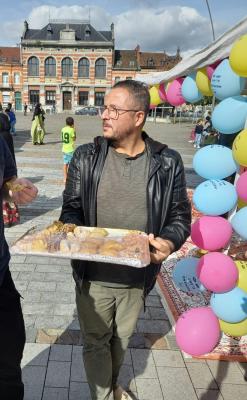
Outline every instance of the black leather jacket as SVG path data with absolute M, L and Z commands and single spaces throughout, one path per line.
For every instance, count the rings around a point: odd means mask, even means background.
M 147 190 L 147 206 L 148 214 L 147 233 L 151 233 L 162 238 L 172 240 L 176 251 L 181 247 L 190 233 L 191 213 L 191 207 L 187 195 L 183 163 L 179 154 L 165 145 L 151 139 L 147 134 L 143 132 L 143 138 L 150 156 L 150 166 Z M 97 189 L 108 150 L 109 142 L 102 137 L 96 137 L 93 143 L 83 145 L 77 148 L 69 167 L 67 183 L 63 196 L 63 205 L 60 220 L 66 223 L 73 223 L 86 226 L 97 226 Z M 160 269 L 160 265 L 151 264 L 143 269 L 145 294 L 149 292 L 154 285 L 158 273 Z M 74 277 L 78 287 L 80 288 L 88 261 L 73 260 L 72 264 Z M 127 266 L 127 271 L 121 267 L 118 271 L 119 283 L 121 283 L 121 273 L 129 276 L 129 284 L 134 285 L 140 270 Z M 109 282 L 108 274 L 105 282 Z

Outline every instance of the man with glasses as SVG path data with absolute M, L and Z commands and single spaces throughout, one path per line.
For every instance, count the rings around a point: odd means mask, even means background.
M 126 80 L 117 83 L 105 98 L 105 105 L 100 110 L 103 127 L 103 136 L 95 138 L 94 143 L 80 146 L 75 152 L 69 168 L 67 181 L 63 197 L 63 205 L 60 219 L 65 223 L 74 223 L 78 225 L 142 230 L 149 233 L 151 264 L 145 268 L 136 268 L 96 262 L 72 260 L 73 273 L 76 283 L 76 299 L 79 318 L 83 339 L 83 357 L 92 400 L 127 400 L 133 398 L 117 384 L 119 372 L 129 340 L 134 330 L 139 313 L 144 303 L 144 299 L 153 287 L 162 262 L 174 251 L 178 250 L 189 235 L 191 217 L 190 204 L 187 197 L 183 164 L 179 154 L 165 145 L 151 139 L 142 129 L 149 111 L 150 99 L 148 90 L 141 82 Z

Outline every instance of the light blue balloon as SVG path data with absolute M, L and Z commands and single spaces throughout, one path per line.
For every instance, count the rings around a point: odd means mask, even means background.
M 212 116 L 212 123 L 215 129 L 222 133 L 226 134 L 230 134 L 238 132 L 244 129 L 245 123 L 247 116 L 247 98 L 240 96 L 236 96 L 234 97 L 230 97 L 223 100 L 215 107 Z
M 198 185 L 194 192 L 193 197 L 193 202 L 197 210 L 205 214 L 210 216 L 214 216 L 221 215 L 229 211 L 236 205 L 237 201 L 237 193 L 235 187 L 230 183 L 226 181 L 222 180 L 208 180 Z
M 243 207 L 235 214 L 231 220 L 231 223 L 233 228 L 243 239 L 247 240 L 247 207 Z
M 193 167 L 196 173 L 202 177 L 206 179 L 223 179 L 233 174 L 237 169 L 237 165 L 233 157 L 231 149 L 221 145 L 209 145 L 202 148 L 196 152 L 193 158 Z
M 222 100 L 228 97 L 236 96 L 240 95 L 245 85 L 245 78 L 239 76 L 232 70 L 228 59 L 225 59 L 218 65 L 213 74 L 211 80 L 211 87 L 215 95 L 218 99 Z
M 237 323 L 247 318 L 247 292 L 237 287 L 236 287 L 230 291 L 223 293 L 213 293 L 210 300 L 210 304 L 216 316 L 224 321 L 231 323 Z
M 196 293 L 200 292 L 205 291 L 205 287 L 201 283 L 197 277 L 196 273 L 196 269 L 199 261 L 199 259 L 195 257 L 190 257 L 179 260 L 173 270 L 172 276 L 175 284 L 179 289 L 185 292 Z
M 200 92 L 196 84 L 196 73 L 193 73 L 185 78 L 182 84 L 181 91 L 182 91 L 182 95 L 187 102 L 194 103 L 202 99 L 204 97 L 203 96 Z

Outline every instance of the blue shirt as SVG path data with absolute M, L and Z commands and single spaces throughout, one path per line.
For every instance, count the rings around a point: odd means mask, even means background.
M 10 122 L 10 123 L 15 122 L 16 122 L 16 117 L 14 112 L 13 111 L 9 111 L 8 114 Z
M 4 224 L 3 219 L 2 200 L 2 187 L 4 182 L 12 177 L 17 175 L 16 166 L 8 147 L 4 139 L 0 135 L 0 285 L 1 285 L 6 271 L 8 267 L 10 256 L 8 246 L 4 234 Z

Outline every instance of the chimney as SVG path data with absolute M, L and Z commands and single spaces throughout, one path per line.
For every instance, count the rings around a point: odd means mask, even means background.
M 140 58 L 140 45 L 138 44 L 135 49 L 136 60 L 137 64 L 137 68 L 141 67 L 140 66 L 141 61 Z
M 110 29 L 111 27 L 112 40 L 114 44 L 115 39 L 114 28 L 114 23 L 111 23 Z
M 23 37 L 24 39 L 25 35 L 29 28 L 28 23 L 25 19 L 24 24 Z

